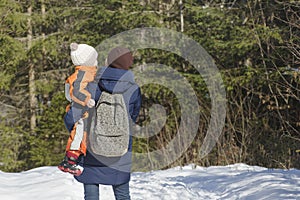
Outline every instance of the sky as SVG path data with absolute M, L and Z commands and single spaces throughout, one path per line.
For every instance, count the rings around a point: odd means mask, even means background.
M 262 199 L 273 200 L 279 199 L 286 200 L 293 200 L 300 199 L 300 170 L 292 169 L 288 170 L 278 169 L 269 169 L 261 167 L 242 164 L 236 164 L 225 166 L 201 167 L 193 165 L 189 165 L 184 167 L 177 167 L 166 170 L 162 170 L 147 172 L 133 172 L 130 183 L 130 191 L 132 200 L 211 200 L 235 200 L 239 199 L 252 200 L 258 200 Z M 72 175 L 59 171 L 55 166 L 45 166 L 18 173 L 12 173 L 0 172 L 0 200 L 34 200 L 38 199 L 47 200 L 83 200 L 83 186 L 74 179 Z M 111 186 L 100 186 L 100 200 L 114 200 L 114 197 Z

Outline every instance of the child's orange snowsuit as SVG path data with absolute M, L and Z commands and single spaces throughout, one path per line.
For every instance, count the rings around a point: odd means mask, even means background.
M 97 67 L 83 66 L 76 66 L 75 71 L 72 75 L 67 78 L 65 85 L 65 92 L 66 98 L 72 103 L 66 107 L 66 111 L 70 110 L 70 106 L 72 106 L 73 116 L 75 123 L 68 140 L 66 148 L 66 152 L 70 151 L 74 154 L 78 156 L 82 154 L 86 155 L 86 148 L 87 126 L 86 128 L 88 114 L 87 109 L 87 104 L 91 97 L 91 93 L 87 89 L 88 83 L 94 81 L 95 76 L 97 71 Z

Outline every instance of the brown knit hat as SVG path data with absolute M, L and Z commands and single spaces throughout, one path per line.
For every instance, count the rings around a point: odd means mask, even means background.
M 116 47 L 111 50 L 108 55 L 107 62 L 109 66 L 116 68 L 128 70 L 131 65 L 133 64 L 133 58 L 132 54 L 129 49 L 128 49 L 124 47 Z

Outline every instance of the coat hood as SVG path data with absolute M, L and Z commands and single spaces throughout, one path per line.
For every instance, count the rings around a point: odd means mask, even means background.
M 99 80 L 98 84 L 100 89 L 106 91 L 110 93 L 123 93 L 128 90 L 131 86 L 136 85 L 136 84 L 134 80 L 134 76 L 132 72 L 128 70 L 121 69 L 109 67 L 101 67 L 96 78 L 98 80 Z

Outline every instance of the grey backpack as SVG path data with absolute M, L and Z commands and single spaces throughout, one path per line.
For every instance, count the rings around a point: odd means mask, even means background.
M 130 129 L 129 124 L 128 112 L 124 98 L 122 94 L 111 94 L 107 92 L 103 91 L 97 104 L 95 110 L 92 117 L 91 126 L 89 137 L 89 146 L 92 153 L 103 156 L 110 157 L 118 157 L 124 155 L 128 150 Z

